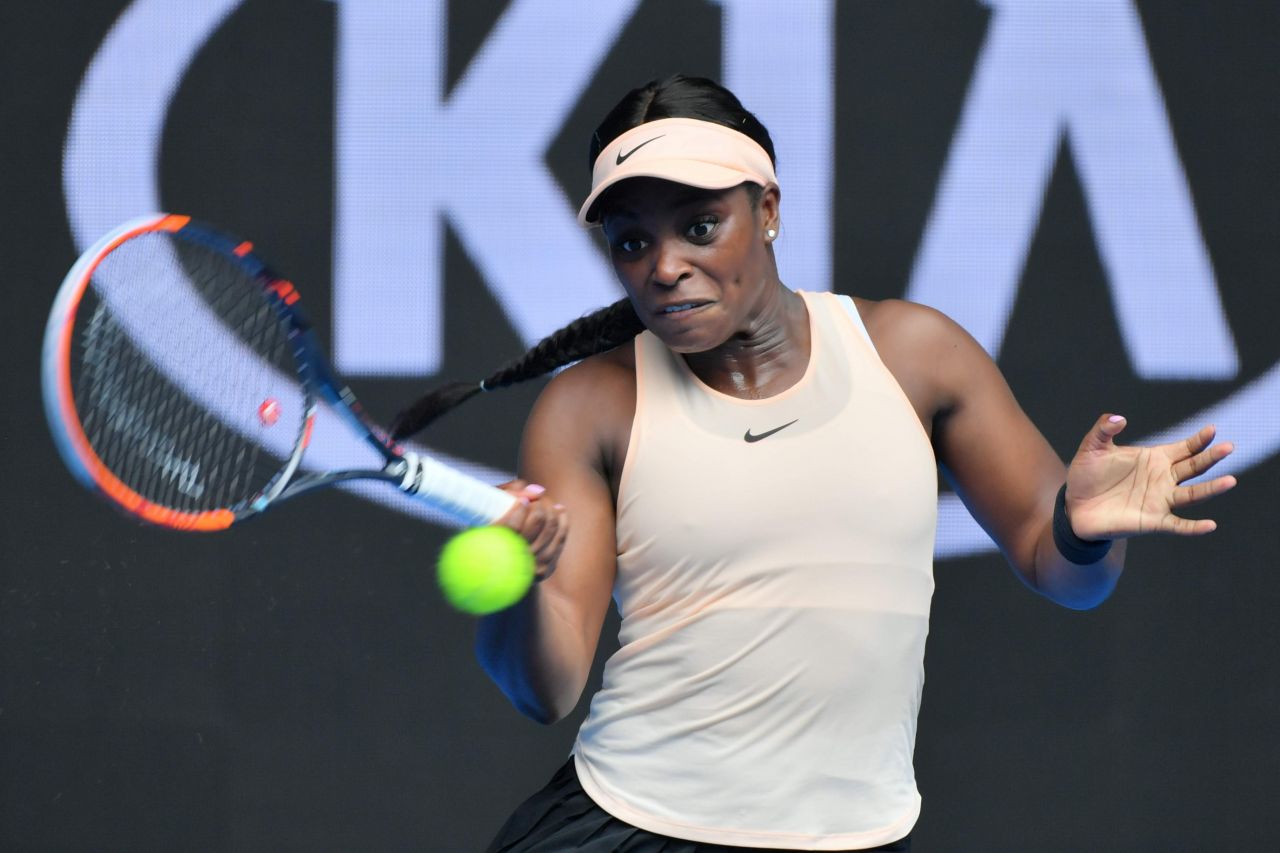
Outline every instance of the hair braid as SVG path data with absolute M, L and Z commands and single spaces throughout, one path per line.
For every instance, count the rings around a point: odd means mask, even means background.
M 431 391 L 416 401 L 397 416 L 391 429 L 392 438 L 398 440 L 412 436 L 449 411 L 483 390 L 494 390 L 544 375 L 560 367 L 614 348 L 635 337 L 644 327 L 629 300 L 625 298 L 580 318 L 545 338 L 517 359 L 500 368 L 481 382 L 453 382 Z

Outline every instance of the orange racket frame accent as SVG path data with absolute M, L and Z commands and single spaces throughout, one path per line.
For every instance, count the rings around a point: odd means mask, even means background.
M 82 297 L 102 259 L 122 243 L 143 233 L 160 231 L 177 233 L 190 222 L 190 216 L 164 215 L 130 223 L 105 238 L 96 252 L 83 264 L 78 263 L 68 275 L 59 294 L 59 302 L 50 322 L 60 323 L 54 379 L 57 384 L 58 423 L 54 424 L 75 456 L 81 470 L 75 471 L 87 485 L 100 491 L 124 509 L 150 523 L 184 531 L 213 531 L 228 528 L 236 519 L 235 513 L 227 509 L 185 512 L 162 506 L 149 500 L 118 479 L 105 465 L 90 445 L 75 407 L 70 375 L 70 359 L 73 323 Z

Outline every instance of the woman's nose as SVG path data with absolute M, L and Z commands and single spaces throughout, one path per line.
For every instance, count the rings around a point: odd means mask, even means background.
M 691 267 L 679 241 L 672 238 L 663 238 L 656 242 L 654 248 L 654 262 L 651 276 L 655 284 L 672 288 L 691 274 Z

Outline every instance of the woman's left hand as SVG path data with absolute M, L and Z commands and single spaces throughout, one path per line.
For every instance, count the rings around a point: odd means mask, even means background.
M 1174 515 L 1174 511 L 1221 494 L 1236 486 L 1236 477 L 1228 475 L 1184 487 L 1180 484 L 1209 470 L 1234 450 L 1230 441 L 1212 445 L 1216 428 L 1208 425 L 1184 440 L 1152 447 L 1118 446 L 1112 440 L 1127 426 L 1124 417 L 1103 415 L 1082 442 L 1068 469 L 1066 501 L 1068 518 L 1076 535 L 1085 540 L 1117 539 L 1156 531 L 1193 536 L 1215 531 L 1217 522 L 1207 519 L 1193 520 Z

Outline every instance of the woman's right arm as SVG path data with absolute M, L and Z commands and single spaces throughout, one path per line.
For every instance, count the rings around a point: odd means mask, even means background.
M 528 497 L 528 504 L 519 504 L 500 522 L 514 528 L 529 540 L 538 559 L 538 573 L 543 579 L 515 606 L 480 619 L 476 650 L 481 665 L 520 712 L 547 725 L 566 716 L 576 705 L 585 686 L 612 591 L 616 567 L 614 506 L 605 465 L 606 426 L 602 411 L 600 366 L 584 363 L 562 372 L 549 383 L 534 407 L 525 428 L 519 469 L 521 480 L 546 487 L 541 496 L 519 491 Z M 528 489 L 518 480 L 512 490 Z

